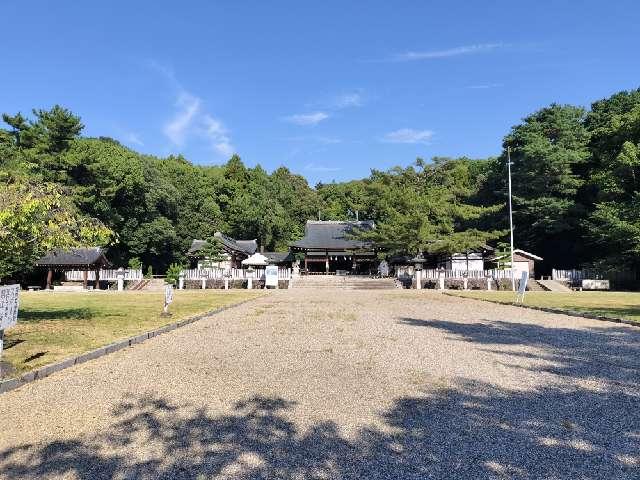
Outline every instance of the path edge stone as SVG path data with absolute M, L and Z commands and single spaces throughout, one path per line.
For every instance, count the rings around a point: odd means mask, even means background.
M 489 299 L 469 297 L 448 292 L 441 292 L 445 295 L 452 297 L 485 302 L 506 306 L 512 306 L 527 309 L 541 311 L 548 313 L 560 314 L 569 316 L 615 323 L 620 323 L 636 327 L 640 327 L 640 322 L 629 320 L 622 318 L 591 314 L 572 310 L 566 310 L 548 307 L 541 307 L 530 305 L 525 305 L 513 302 L 507 303 Z
M 21 375 L 21 376 L 0 381 L 0 395 L 7 392 L 15 389 L 27 384 L 46 377 L 52 374 L 115 352 L 144 342 L 157 336 L 191 324 L 202 319 L 242 305 L 252 301 L 260 297 L 254 297 L 220 307 L 216 309 L 197 314 L 137 335 L 116 341 L 112 343 L 87 352 L 82 353 L 76 356 L 67 358 L 57 362 L 45 365 L 37 369 L 32 370 Z

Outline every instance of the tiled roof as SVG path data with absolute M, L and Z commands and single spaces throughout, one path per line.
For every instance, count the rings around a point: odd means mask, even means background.
M 64 250 L 62 249 L 57 249 L 50 252 L 36 262 L 36 266 L 66 266 L 73 267 L 104 266 L 109 266 L 110 262 L 105 258 L 103 250 L 99 247 L 91 248 L 76 248 Z
M 258 247 L 256 239 L 248 240 L 236 240 L 219 232 L 215 232 L 214 237 L 218 238 L 223 245 L 225 247 L 229 250 L 242 253 L 246 255 L 251 255 L 257 251 Z M 194 239 L 187 253 L 187 255 L 193 256 L 205 246 L 207 240 L 202 240 Z
M 261 252 L 268 260 L 270 264 L 277 264 L 282 263 L 293 262 L 295 259 L 291 252 Z
M 372 246 L 368 243 L 357 239 L 349 238 L 357 229 L 368 230 L 375 228 L 374 221 L 307 221 L 305 228 L 305 237 L 302 239 L 291 244 L 292 247 L 302 249 L 315 249 L 344 250 L 366 248 Z

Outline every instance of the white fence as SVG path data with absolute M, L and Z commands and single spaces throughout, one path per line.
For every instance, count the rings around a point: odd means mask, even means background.
M 474 279 L 482 279 L 486 278 L 499 279 L 512 279 L 512 272 L 510 269 L 506 270 L 499 269 L 483 270 L 451 270 L 425 269 L 422 272 L 422 279 L 438 279 L 442 277 L 446 279 L 461 279 L 465 278 Z M 398 269 L 395 275 L 399 278 L 405 277 L 413 275 L 413 268 Z
M 605 280 L 618 281 L 620 282 L 637 280 L 637 273 L 633 271 L 619 271 L 601 272 L 591 269 L 572 269 L 568 270 L 554 269 L 552 271 L 552 280 L 567 281 L 573 283 L 580 283 L 583 279 L 596 280 Z
M 236 269 L 238 268 L 225 269 L 213 267 L 214 268 L 196 269 L 189 269 L 181 271 L 185 280 L 202 280 L 203 278 L 210 279 L 222 279 L 227 278 L 230 280 L 245 280 L 249 278 L 256 280 L 265 280 L 265 269 L 260 267 L 256 268 L 251 272 L 246 269 Z M 285 268 L 278 268 L 278 280 L 290 280 L 291 276 L 291 269 Z
M 118 272 L 124 273 L 124 281 L 141 280 L 143 277 L 142 270 L 126 269 L 122 270 L 116 269 L 101 269 L 99 276 L 100 280 L 109 281 L 116 281 L 118 277 Z M 74 270 L 65 272 L 65 277 L 66 281 L 83 281 L 85 272 L 83 271 Z M 86 272 L 88 281 L 95 281 L 95 271 L 90 270 Z

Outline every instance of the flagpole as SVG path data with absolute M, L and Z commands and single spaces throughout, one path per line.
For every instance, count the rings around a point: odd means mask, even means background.
M 507 149 L 508 161 L 508 196 L 509 212 L 510 234 L 510 250 L 511 264 L 510 262 L 511 272 L 512 290 L 515 291 L 514 264 L 514 248 L 513 223 L 512 200 L 512 193 L 511 170 L 510 147 L 508 145 Z

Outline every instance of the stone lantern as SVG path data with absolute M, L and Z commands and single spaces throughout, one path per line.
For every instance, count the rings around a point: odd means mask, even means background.
M 414 264 L 414 273 L 416 280 L 416 289 L 421 289 L 422 287 L 421 283 L 422 277 L 422 273 L 423 265 L 426 261 L 421 252 L 419 252 L 414 258 L 409 261 Z

